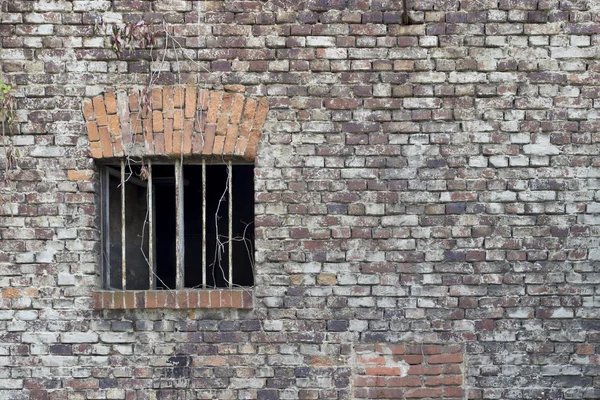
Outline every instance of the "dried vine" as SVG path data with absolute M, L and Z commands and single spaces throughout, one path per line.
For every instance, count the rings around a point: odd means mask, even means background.
M 6 161 L 5 167 L 4 182 L 8 184 L 10 181 L 9 171 L 18 168 L 18 159 L 20 155 L 18 149 L 15 149 L 11 140 L 9 139 L 8 134 L 13 133 L 14 124 L 16 117 L 16 100 L 14 96 L 15 91 L 11 85 L 6 82 L 0 76 L 0 122 L 3 145 Z

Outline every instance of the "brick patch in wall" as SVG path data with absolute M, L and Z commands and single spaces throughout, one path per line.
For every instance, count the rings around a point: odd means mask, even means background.
M 268 112 L 268 102 L 265 98 L 253 99 L 243 95 L 238 87 L 225 91 L 213 91 L 192 86 L 169 86 L 152 89 L 150 107 L 145 105 L 138 91 L 120 92 L 109 90 L 103 95 L 84 100 L 82 106 L 87 129 L 92 157 L 97 159 L 130 156 L 145 156 L 162 155 L 166 156 L 195 155 L 227 157 L 242 157 L 247 160 L 255 160 L 262 128 Z
M 413 344 L 381 344 L 359 344 L 354 347 L 355 357 L 353 380 L 354 395 L 355 399 L 408 399 L 417 398 L 440 399 L 462 399 L 463 393 L 463 350 L 460 344 L 437 345 Z
M 93 293 L 93 308 L 98 310 L 103 309 L 158 309 L 162 308 L 175 309 L 191 309 L 208 308 L 213 309 L 224 308 L 251 309 L 253 306 L 253 299 L 252 295 L 249 291 L 241 289 L 216 289 L 214 290 L 172 290 L 168 291 L 156 290 L 134 291 L 130 290 L 126 291 L 97 291 Z

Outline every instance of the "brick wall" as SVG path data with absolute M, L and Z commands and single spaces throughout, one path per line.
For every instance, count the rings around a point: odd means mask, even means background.
M 350 399 L 354 398 L 509 399 L 600 399 L 600 244 L 599 159 L 600 6 L 596 0 L 408 0 L 411 25 L 405 25 L 401 0 L 122 1 L 0 0 L 1 77 L 17 89 L 17 121 L 11 141 L 19 154 L 18 169 L 5 172 L 0 199 L 0 399 L 76 400 L 83 399 Z M 246 105 L 268 99 L 262 136 L 255 135 L 256 169 L 256 284 L 250 294 L 214 292 L 221 306 L 230 300 L 245 308 L 212 308 L 193 293 L 178 310 L 179 296 L 144 297 L 144 310 L 129 306 L 126 295 L 101 292 L 97 157 L 102 139 L 87 122 L 106 128 L 102 157 L 119 154 L 118 134 L 140 144 L 145 155 L 164 131 L 171 111 L 157 106 L 166 94 L 188 88 L 244 99 Z M 90 117 L 87 101 L 117 94 L 141 93 L 152 73 L 154 113 L 143 116 L 153 136 L 148 143 L 144 134 Z M 164 20 L 170 36 L 158 35 L 156 47 L 116 56 L 101 24 L 122 26 L 140 19 L 161 29 Z M 159 149 L 158 154 L 178 156 L 177 147 Z M 185 128 L 171 138 L 185 144 Z M 182 120 L 194 120 L 181 103 Z M 213 112 L 232 114 L 221 103 Z M 220 132 L 225 149 L 228 128 Z

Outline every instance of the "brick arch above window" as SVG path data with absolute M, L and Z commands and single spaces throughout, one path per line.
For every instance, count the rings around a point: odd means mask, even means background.
M 92 157 L 98 159 L 132 156 L 140 157 L 155 156 L 173 156 L 190 155 L 211 157 L 241 158 L 251 161 L 255 159 L 263 125 L 268 112 L 268 102 L 266 98 L 252 98 L 241 93 L 241 88 L 235 88 L 237 92 L 201 89 L 194 86 L 166 86 L 153 88 L 147 101 L 135 90 L 128 92 L 108 89 L 104 94 L 83 101 L 82 107 L 87 129 Z

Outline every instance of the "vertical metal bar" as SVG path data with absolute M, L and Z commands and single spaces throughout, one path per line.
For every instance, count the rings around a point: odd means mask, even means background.
M 176 216 L 177 219 L 176 224 L 176 289 L 184 289 L 184 283 L 185 270 L 184 260 L 184 228 L 183 223 L 184 219 L 183 200 L 183 168 L 180 160 L 176 160 L 175 167 Z
M 147 200 L 148 207 L 147 211 L 148 215 L 149 225 L 149 229 L 148 233 L 149 237 L 149 253 L 148 255 L 149 263 L 148 267 L 149 271 L 149 289 L 152 290 L 153 288 L 154 266 L 154 254 L 153 247 L 154 249 L 153 224 L 153 192 L 152 169 L 152 165 L 151 160 L 148 160 L 148 202 Z
M 105 278 L 104 287 L 108 289 L 111 285 L 111 278 L 110 271 L 111 273 L 110 256 L 110 228 L 109 224 L 110 218 L 110 214 L 109 205 L 110 201 L 109 182 L 110 176 L 108 172 L 108 168 L 102 168 L 102 183 L 103 187 L 102 196 L 102 209 L 101 209 L 103 225 L 103 233 L 102 238 L 103 242 L 104 258 L 102 264 L 104 271 L 103 277 Z
M 233 251 L 233 230 L 232 226 L 233 218 L 233 209 L 232 202 L 233 198 L 232 189 L 233 185 L 232 184 L 233 173 L 231 159 L 228 162 L 228 221 L 228 257 L 229 277 L 228 275 L 229 283 L 229 288 L 232 288 L 233 284 Z
M 206 250 L 206 193 L 206 163 L 204 159 L 202 161 L 202 286 L 205 290 L 206 286 L 207 263 Z
M 122 269 L 122 290 L 126 290 L 126 229 L 125 222 L 126 218 L 125 203 L 125 164 L 124 160 L 121 160 L 121 225 L 121 243 Z

